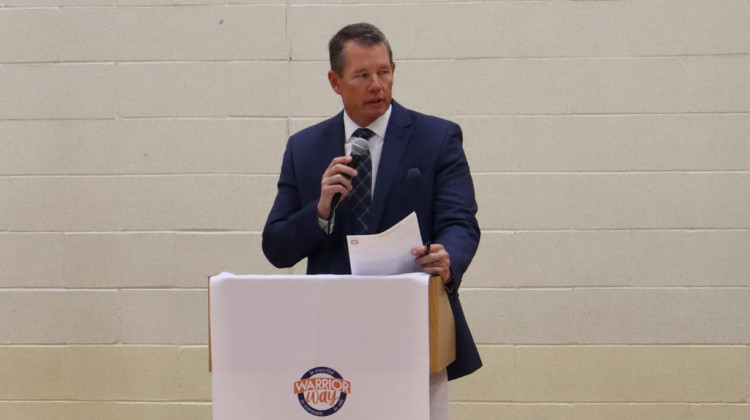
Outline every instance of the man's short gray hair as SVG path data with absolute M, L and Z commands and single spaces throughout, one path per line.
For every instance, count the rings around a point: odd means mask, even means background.
M 337 75 L 342 75 L 346 62 L 344 51 L 345 46 L 347 42 L 352 41 L 363 46 L 375 46 L 381 43 L 385 44 L 389 55 L 389 59 L 392 64 L 393 61 L 392 50 L 383 32 L 373 25 L 368 23 L 358 23 L 345 26 L 334 35 L 329 42 L 329 59 L 331 68 Z

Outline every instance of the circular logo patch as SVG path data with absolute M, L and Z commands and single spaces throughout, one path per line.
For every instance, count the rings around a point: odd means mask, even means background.
M 310 414 L 321 417 L 328 416 L 337 412 L 341 409 L 345 402 L 347 396 L 351 391 L 351 385 L 349 381 L 344 380 L 342 376 L 335 370 L 327 367 L 316 367 L 306 372 L 299 381 L 294 382 L 294 393 L 297 394 L 301 406 Z

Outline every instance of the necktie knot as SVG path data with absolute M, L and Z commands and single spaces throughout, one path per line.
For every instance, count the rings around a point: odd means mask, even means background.
M 366 139 L 364 140 L 369 140 L 375 133 L 371 130 L 366 128 L 359 128 L 354 131 L 353 136 L 355 138 L 360 137 Z

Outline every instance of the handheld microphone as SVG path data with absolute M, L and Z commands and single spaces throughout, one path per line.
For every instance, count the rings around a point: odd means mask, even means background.
M 353 140 L 351 152 L 352 161 L 346 165 L 356 169 L 361 159 L 368 151 L 369 147 L 369 143 L 365 138 L 358 137 Z M 336 193 L 331 200 L 329 222 L 333 217 L 334 211 L 339 203 L 342 193 Z M 341 174 L 348 179 L 352 178 L 347 174 Z

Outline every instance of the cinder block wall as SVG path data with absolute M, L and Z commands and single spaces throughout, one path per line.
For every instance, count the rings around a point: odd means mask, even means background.
M 211 419 L 210 377 L 207 371 L 207 276 L 223 270 L 239 273 L 275 273 L 260 253 L 260 231 L 271 202 L 287 135 L 340 110 L 340 101 L 327 84 L 326 40 L 344 24 L 365 20 L 380 26 L 391 39 L 397 62 L 394 96 L 404 105 L 460 122 L 476 184 L 483 238 L 477 258 L 466 277 L 461 297 L 486 365 L 479 373 L 451 384 L 452 419 L 577 420 L 607 419 L 736 420 L 750 418 L 750 4 L 747 0 L 519 1 L 133 0 L 0 0 L 0 419 Z

